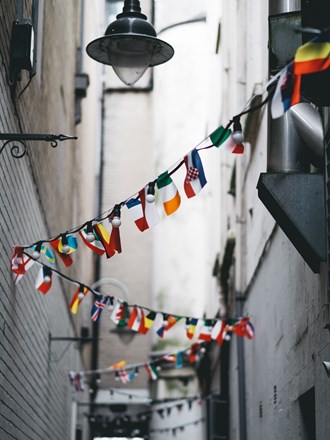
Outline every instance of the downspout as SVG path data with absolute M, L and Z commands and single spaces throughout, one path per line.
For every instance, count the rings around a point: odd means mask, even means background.
M 322 173 L 316 173 L 311 167 L 312 163 L 319 171 L 323 171 L 323 132 L 321 120 L 319 113 L 313 105 L 306 102 L 293 106 L 279 118 L 273 119 L 269 112 L 268 119 L 268 142 L 267 173 L 261 173 L 257 186 L 259 197 L 284 232 L 314 273 L 320 273 L 320 263 L 326 260 L 324 181 Z M 297 48 L 302 45 L 306 35 L 295 32 L 297 28 L 306 26 L 306 10 L 307 0 L 269 0 L 269 76 L 273 76 L 293 59 Z M 317 83 L 306 89 L 306 82 L 303 78 L 301 93 L 303 102 L 303 96 L 309 96 L 309 101 L 317 102 L 320 96 L 313 100 L 310 96 L 323 94 L 318 91 Z

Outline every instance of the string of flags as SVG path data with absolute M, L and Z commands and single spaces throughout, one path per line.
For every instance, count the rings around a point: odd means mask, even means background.
M 158 210 L 155 203 L 155 195 L 156 187 L 161 197 L 166 215 L 171 215 L 180 207 L 181 197 L 176 185 L 171 176 L 184 164 L 187 172 L 183 183 L 185 195 L 189 198 L 196 196 L 207 183 L 199 151 L 213 147 L 221 147 L 235 154 L 242 154 L 244 150 L 244 137 L 239 119 L 244 115 L 260 108 L 271 100 L 271 114 L 274 119 L 280 117 L 292 106 L 300 102 L 301 98 L 300 92 L 302 75 L 320 72 L 330 67 L 330 38 L 329 33 L 321 33 L 311 41 L 301 46 L 297 50 L 293 61 L 288 64 L 266 84 L 266 98 L 257 106 L 248 108 L 232 118 L 225 128 L 221 125 L 174 165 L 146 185 L 135 194 L 99 215 L 83 224 L 49 239 L 40 240 L 34 243 L 16 246 L 16 252 L 20 249 L 33 249 L 35 259 L 43 253 L 50 263 L 55 263 L 54 251 L 67 268 L 73 263 L 72 255 L 78 248 L 78 241 L 75 234 L 79 235 L 85 245 L 99 255 L 105 254 L 107 258 L 122 252 L 119 230 L 121 223 L 121 210 L 125 205 L 139 230 L 144 231 L 156 225 L 160 219 Z M 110 231 L 101 223 L 107 219 L 110 223 Z M 229 129 L 233 124 L 233 130 Z
M 167 433 L 171 431 L 173 436 L 175 437 L 177 433 L 177 431 L 179 431 L 183 432 L 187 426 L 191 426 L 194 425 L 196 426 L 201 423 L 204 423 L 206 419 L 204 417 L 194 421 L 172 427 L 160 428 L 155 429 L 151 429 L 150 432 L 152 434 L 158 432 L 163 433 Z
M 185 327 L 186 337 L 191 340 L 196 337 L 198 340 L 208 342 L 212 340 L 217 341 L 220 347 L 224 340 L 232 334 L 250 339 L 254 338 L 254 327 L 248 316 L 233 318 L 199 318 L 174 314 L 151 309 L 147 307 L 129 303 L 121 299 L 114 296 L 105 295 L 69 277 L 37 260 L 35 260 L 24 251 L 20 257 L 15 256 L 12 262 L 12 269 L 16 275 L 16 283 L 20 281 L 22 277 L 35 262 L 40 268 L 35 282 L 35 286 L 44 296 L 50 291 L 52 286 L 53 274 L 62 278 L 77 286 L 71 299 L 70 304 L 70 309 L 73 314 L 77 314 L 80 304 L 89 293 L 93 295 L 94 299 L 91 311 L 91 319 L 95 322 L 99 319 L 104 309 L 110 312 L 110 319 L 119 327 L 126 327 L 145 336 L 153 326 L 158 336 L 162 338 L 179 322 L 185 322 Z M 17 268 L 24 266 L 24 269 L 20 270 Z M 18 263 L 18 258 L 22 260 Z
M 231 121 L 227 127 L 220 126 L 189 152 L 179 161 L 152 181 L 147 184 L 140 190 L 125 200 L 81 225 L 60 234 L 53 238 L 40 240 L 32 244 L 18 245 L 14 247 L 14 254 L 20 253 L 25 249 L 32 249 L 34 258 L 39 258 L 42 254 L 50 263 L 55 264 L 55 254 L 67 268 L 74 263 L 73 255 L 78 249 L 78 236 L 82 241 L 84 245 L 99 255 L 105 255 L 109 258 L 122 252 L 120 235 L 121 217 L 121 208 L 126 207 L 138 229 L 142 232 L 156 225 L 160 220 L 159 212 L 155 202 L 156 198 L 156 191 L 159 192 L 165 214 L 169 216 L 179 209 L 181 202 L 181 196 L 176 185 L 171 176 L 183 165 L 187 168 L 183 184 L 184 193 L 188 199 L 197 195 L 207 183 L 207 181 L 199 151 L 213 147 L 221 147 L 235 154 L 241 154 L 244 150 L 243 145 L 236 143 L 244 141 L 242 137 L 238 137 L 238 130 L 243 130 L 236 124 L 235 133 L 230 130 Z M 102 223 L 106 220 L 110 221 L 108 228 Z
M 102 374 L 114 373 L 116 380 L 120 381 L 124 384 L 131 383 L 139 373 L 140 368 L 145 368 L 150 379 L 154 381 L 158 379 L 163 364 L 172 363 L 177 370 L 184 366 L 183 359 L 184 355 L 187 355 L 189 364 L 194 365 L 200 361 L 205 351 L 204 343 L 194 343 L 189 348 L 166 354 L 157 358 L 152 361 L 142 363 L 126 365 L 126 361 L 122 360 L 106 368 L 94 370 L 80 371 L 69 371 L 69 379 L 71 384 L 76 391 L 84 391 L 84 385 L 86 377 L 91 376 L 99 376 Z

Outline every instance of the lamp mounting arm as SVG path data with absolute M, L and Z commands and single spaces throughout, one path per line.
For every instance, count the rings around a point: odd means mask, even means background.
M 22 158 L 26 154 L 27 148 L 25 141 L 42 141 L 49 142 L 53 148 L 57 147 L 58 141 L 73 140 L 79 139 L 75 136 L 69 136 L 62 134 L 57 135 L 51 134 L 43 134 L 21 133 L 0 133 L 0 140 L 5 141 L 0 149 L 0 156 L 8 144 L 13 143 L 10 151 L 12 156 L 16 159 Z

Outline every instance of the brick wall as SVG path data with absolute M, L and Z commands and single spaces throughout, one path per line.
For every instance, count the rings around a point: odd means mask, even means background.
M 79 159 L 79 142 L 66 142 L 53 149 L 48 143 L 28 142 L 28 154 L 18 161 L 11 157 L 9 147 L 0 156 L 0 177 L 1 181 L 0 202 L 0 414 L 0 440 L 14 439 L 29 440 L 70 439 L 71 402 L 77 398 L 72 392 L 67 374 L 70 369 L 84 369 L 81 352 L 71 343 L 57 341 L 49 342 L 49 335 L 69 337 L 74 336 L 80 327 L 79 316 L 73 319 L 68 306 L 68 298 L 72 296 L 75 287 L 54 276 L 52 289 L 45 297 L 34 288 L 38 266 L 32 267 L 15 288 L 10 271 L 10 258 L 13 244 L 30 243 L 66 230 L 82 221 L 79 216 L 83 200 L 79 175 L 74 173 Z M 67 2 L 47 0 L 44 5 L 41 75 L 34 78 L 28 88 L 14 104 L 8 83 L 9 49 L 11 26 L 16 14 L 16 3 L 11 0 L 1 0 L 0 8 L 0 132 L 27 132 L 75 134 L 74 115 L 74 79 L 79 29 L 79 0 Z M 79 273 L 79 268 L 87 262 L 80 256 L 69 273 L 73 276 Z M 22 80 L 17 86 L 15 96 L 19 95 L 28 81 L 28 75 L 23 71 Z M 32 2 L 27 0 L 25 17 L 29 15 Z M 87 396 L 81 395 L 80 399 L 87 401 Z

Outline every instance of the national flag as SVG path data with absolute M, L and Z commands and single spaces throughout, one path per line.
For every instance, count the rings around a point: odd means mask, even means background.
M 52 270 L 46 266 L 42 266 L 39 271 L 37 277 L 36 281 L 35 286 L 38 290 L 44 294 L 48 293 L 52 286 Z
M 55 264 L 55 256 L 50 247 L 46 245 L 42 245 L 40 251 L 40 252 L 44 254 L 46 258 L 51 264 Z
M 119 228 L 113 227 L 111 225 L 111 230 L 110 234 L 104 226 L 101 223 L 93 225 L 93 228 L 97 236 L 97 238 L 102 244 L 106 253 L 107 258 L 111 258 L 113 256 L 117 253 L 122 253 L 121 246 L 120 235 Z
M 236 144 L 233 139 L 231 134 L 232 134 L 231 130 L 227 128 L 225 139 L 221 142 L 222 147 L 221 149 L 229 152 L 233 154 L 243 154 L 244 152 L 244 145 L 242 144 Z
M 118 372 L 118 375 L 122 383 L 126 384 L 132 382 L 135 377 L 135 373 L 134 370 L 130 372 L 126 371 L 127 370 L 123 370 Z
M 158 223 L 160 219 L 158 211 L 156 206 L 155 201 L 150 203 L 146 201 L 146 197 L 148 189 L 148 184 L 144 188 L 139 191 L 139 198 L 141 203 L 142 213 L 142 220 L 138 223 L 140 224 L 136 223 L 140 230 L 143 231 L 149 228 L 154 226 Z
M 133 220 L 140 231 L 144 231 L 145 230 L 149 228 L 146 224 L 143 214 L 142 205 L 141 201 L 137 198 L 130 198 L 126 203 L 126 205 L 133 219 Z
M 183 353 L 182 351 L 178 351 L 176 355 L 176 363 L 175 368 L 178 369 L 183 367 Z
M 110 369 L 113 370 L 118 370 L 124 368 L 126 365 L 126 361 L 124 360 L 122 360 L 110 366 Z
M 85 286 L 81 286 L 79 287 L 78 287 L 74 294 L 74 295 L 70 303 L 70 308 L 72 313 L 75 314 L 77 313 L 78 309 L 79 306 L 83 299 L 87 294 L 89 290 Z
M 222 145 L 228 138 L 231 134 L 231 130 L 222 126 L 220 126 L 215 130 L 207 137 L 201 142 L 197 145 L 196 150 L 200 150 L 213 146 L 218 147 Z
M 140 330 L 139 332 L 143 334 L 147 334 L 150 329 L 153 325 L 155 321 L 156 317 L 156 312 L 152 311 L 151 311 L 146 315 L 145 314 L 144 319 L 142 324 L 141 325 Z
M 56 239 L 52 241 L 51 240 L 50 244 L 55 250 L 57 254 L 63 262 L 66 267 L 68 267 L 72 265 L 73 263 L 73 259 L 71 255 L 62 253 L 59 250 L 60 239 Z
M 204 172 L 203 166 L 198 152 L 196 148 L 191 151 L 184 157 L 184 161 L 186 168 L 186 176 L 184 182 L 184 189 L 187 196 L 189 198 L 196 196 L 207 183 Z
M 149 376 L 152 380 L 157 380 L 159 376 L 159 373 L 156 367 L 153 363 L 147 363 L 146 365 L 145 363 L 145 368 Z
M 18 246 L 17 245 L 14 249 L 11 261 L 11 269 L 13 273 L 14 271 L 14 281 L 16 285 L 20 280 L 33 265 L 35 262 L 32 258 L 24 254 L 24 249 Z
M 186 333 L 188 338 L 191 339 L 193 338 L 196 330 L 197 322 L 198 324 L 198 319 L 194 318 L 187 318 L 186 323 Z
M 62 237 L 59 238 L 58 245 L 58 250 L 61 254 L 65 254 L 67 255 L 72 253 L 76 251 L 78 247 L 78 245 L 76 237 L 70 234 L 69 234 L 65 236 L 66 238 L 66 243 L 64 243 L 64 238 Z M 67 244 L 68 248 L 69 246 L 69 251 L 67 252 L 63 252 L 63 248 L 64 244 Z
M 292 105 L 296 104 L 300 102 L 300 97 L 301 75 L 315 73 L 326 70 L 330 67 L 330 38 L 329 34 L 322 34 L 298 48 L 295 54 L 293 71 L 295 76 L 295 81 L 292 101 Z
M 83 380 L 84 376 L 83 373 L 71 371 L 69 373 L 69 377 L 70 381 L 74 388 L 77 392 L 84 391 L 84 385 Z
M 217 321 L 214 327 L 213 328 L 211 335 L 212 340 L 213 340 L 217 341 L 220 346 L 221 346 L 224 340 L 224 338 L 226 334 L 226 322 L 223 320 L 217 320 Z
M 100 318 L 102 311 L 108 304 L 110 301 L 110 297 L 101 295 L 97 295 L 92 308 L 91 313 L 91 319 L 95 322 Z
M 98 236 L 93 229 L 93 231 L 89 231 L 85 228 L 78 232 L 79 233 L 85 245 L 99 255 L 103 255 L 105 251 L 101 241 L 98 238 Z M 91 242 L 87 240 L 87 236 L 88 232 L 92 232 L 94 235 L 94 240 L 95 241 Z
M 126 326 L 126 324 L 128 316 L 128 306 L 127 302 L 125 302 L 117 301 L 117 302 L 111 315 L 112 320 L 117 326 L 122 327 Z
M 198 343 L 192 344 L 189 351 L 189 362 L 193 364 L 197 362 L 199 359 L 199 350 L 200 344 Z
M 176 363 L 176 354 L 168 354 L 163 356 L 162 355 L 162 360 L 168 362 L 172 363 Z
M 240 321 L 235 324 L 232 325 L 232 330 L 236 335 L 241 336 L 245 336 L 249 339 L 252 339 L 254 336 L 254 328 L 248 317 L 243 317 Z
M 129 318 L 127 323 L 127 327 L 137 332 L 139 332 L 143 325 L 144 319 L 144 313 L 143 309 L 136 306 L 134 306 L 132 310 Z
M 177 316 L 173 316 L 169 315 L 164 320 L 162 325 L 157 331 L 158 336 L 162 338 L 164 337 L 165 332 L 172 328 L 180 319 L 181 321 L 181 317 Z
M 293 62 L 281 70 L 279 77 L 272 100 L 271 107 L 271 115 L 273 119 L 281 117 L 292 105 L 293 90 L 295 78 L 293 74 Z
M 172 179 L 167 171 L 163 172 L 157 179 L 156 183 L 163 201 L 164 209 L 167 215 L 170 215 L 176 211 L 179 207 L 181 202 L 181 198 L 176 186 Z
M 211 335 L 213 328 L 213 321 L 211 320 L 203 320 L 204 322 L 198 337 L 199 340 L 207 341 L 207 342 L 211 341 Z

